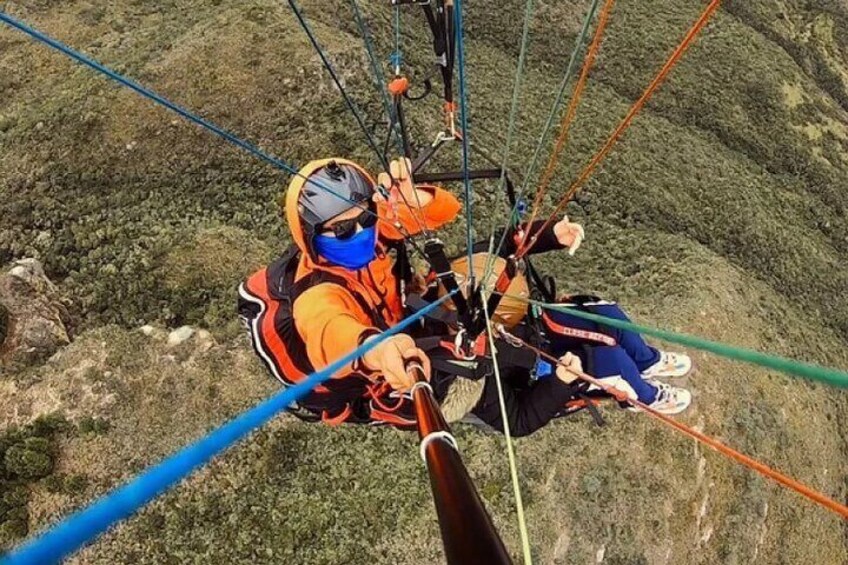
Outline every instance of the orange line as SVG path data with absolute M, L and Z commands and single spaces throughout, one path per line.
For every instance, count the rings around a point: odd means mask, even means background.
M 648 101 L 700 32 L 720 5 L 721 0 L 712 0 L 675 50 L 650 84 L 600 150 L 589 163 L 561 201 L 555 210 L 542 226 L 518 252 L 516 256 L 523 257 L 535 243 L 540 233 L 547 229 L 572 198 L 582 187 L 597 167 L 604 159 L 624 132 L 628 128 L 635 117 Z
M 633 402 L 652 416 L 669 425 L 688 436 L 712 448 L 722 454 L 735 460 L 745 466 L 804 496 L 830 510 L 838 514 L 844 519 L 848 519 L 848 507 L 752 458 L 741 453 L 702 433 L 690 428 L 666 415 L 657 412 L 639 401 Z
M 600 388 L 620 402 L 627 402 L 639 408 L 660 421 L 672 427 L 680 432 L 772 480 L 800 494 L 828 509 L 838 514 L 844 519 L 848 519 L 848 507 L 744 454 L 725 445 L 713 438 L 695 430 L 652 408 L 641 401 L 630 399 L 626 392 L 606 384 L 587 374 L 569 369 L 573 373 L 579 378 Z M 565 366 L 555 357 L 510 334 L 505 334 L 507 341 L 513 340 L 552 362 L 558 365 Z
M 575 86 L 566 114 L 560 127 L 560 132 L 555 146 L 539 184 L 532 207 L 531 217 L 526 225 L 531 226 L 536 217 L 543 197 L 549 186 L 558 164 L 559 158 L 565 146 L 570 128 L 576 114 L 578 104 L 582 95 L 588 76 L 600 47 L 605 29 L 615 0 L 606 0 L 599 17 L 598 25 L 586 56 L 579 79 Z M 528 233 L 523 238 L 521 245 L 525 243 Z

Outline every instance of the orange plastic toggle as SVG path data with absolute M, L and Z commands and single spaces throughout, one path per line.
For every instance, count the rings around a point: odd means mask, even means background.
M 388 83 L 388 90 L 391 95 L 395 96 L 399 96 L 403 95 L 408 91 L 409 87 L 409 80 L 405 77 L 397 77 Z

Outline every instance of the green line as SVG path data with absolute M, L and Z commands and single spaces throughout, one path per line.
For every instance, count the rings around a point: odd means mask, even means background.
M 514 82 L 513 91 L 506 138 L 501 168 L 501 172 L 498 190 L 496 194 L 496 201 L 495 211 L 500 209 L 502 200 L 505 196 L 505 182 L 512 141 L 516 124 L 516 120 L 520 99 L 520 95 L 528 45 L 529 45 L 529 33 L 532 22 L 534 7 L 534 0 L 526 0 L 520 51 Z M 490 253 L 485 266 L 485 273 L 482 279 L 484 285 L 491 275 L 495 263 L 494 259 L 495 255 Z M 494 238 L 499 221 L 497 212 L 493 217 L 491 224 L 491 238 Z M 508 222 L 505 233 L 509 227 Z
M 553 127 L 554 119 L 564 100 L 566 90 L 575 69 L 578 56 L 584 48 L 590 27 L 601 0 L 594 0 L 587 12 L 582 24 L 581 30 L 577 37 L 563 78 L 560 84 L 557 95 L 549 113 L 535 149 L 531 162 L 527 169 L 522 185 L 516 196 L 516 200 L 507 218 L 507 223 L 494 255 L 499 255 L 503 246 L 513 218 L 517 218 L 517 212 L 519 204 L 525 196 L 543 147 L 551 128 Z
M 728 359 L 745 362 L 778 371 L 792 376 L 796 376 L 838 387 L 848 388 L 848 373 L 841 371 L 801 362 L 744 348 L 734 346 L 690 335 L 650 327 L 594 314 L 573 308 L 549 304 L 511 295 L 504 295 L 545 309 L 569 314 L 604 325 L 653 337 L 668 342 L 709 352 Z

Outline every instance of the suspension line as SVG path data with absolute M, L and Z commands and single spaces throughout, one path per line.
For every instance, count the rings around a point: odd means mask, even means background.
M 556 365 L 564 367 L 578 378 L 599 388 L 619 401 L 626 403 L 646 413 L 653 418 L 752 470 L 805 497 L 848 520 L 848 507 L 800 482 L 722 443 L 715 439 L 655 410 L 645 403 L 630 397 L 626 392 L 611 386 L 583 372 L 568 368 L 559 359 L 511 334 L 507 334 L 509 339 L 526 348 Z
M 600 0 L 594 0 L 584 18 L 581 30 L 576 40 L 563 78 L 560 84 L 557 94 L 535 148 L 533 156 L 525 174 L 521 187 L 515 198 L 502 235 L 495 251 L 494 255 L 499 256 L 510 227 L 513 223 L 517 226 L 518 208 L 522 202 L 548 134 L 553 125 L 555 116 L 562 103 L 574 69 L 576 65 L 577 58 L 583 47 L 588 36 L 588 30 L 600 4 Z
M 475 288 L 475 277 L 473 263 L 473 198 L 469 175 L 469 144 L 467 91 L 465 69 L 464 34 L 462 0 L 455 0 L 454 8 L 455 18 L 455 32 L 457 44 L 456 51 L 456 59 L 458 71 L 459 84 L 462 155 L 462 163 L 466 220 L 466 227 L 469 283 L 471 288 Z
M 606 157 L 624 132 L 631 124 L 634 118 L 649 100 L 696 38 L 718 8 L 722 0 L 712 0 L 665 63 L 659 72 L 641 96 L 633 105 L 623 120 L 613 132 L 605 144 L 588 164 L 560 202 L 554 211 L 541 227 L 526 242 L 517 253 L 521 256 L 526 255 L 536 242 L 539 235 L 553 223 L 557 217 L 575 194 L 579 191 L 598 166 Z
M 342 96 L 348 108 L 353 115 L 360 128 L 365 136 L 370 148 L 374 151 L 384 170 L 389 171 L 389 164 L 386 157 L 375 142 L 356 104 L 346 91 L 339 78 L 334 68 L 301 11 L 294 0 L 288 0 L 289 5 L 307 36 L 320 58 L 324 67 L 332 79 L 336 87 Z
M 591 44 L 587 53 L 581 73 L 569 103 L 568 108 L 561 125 L 559 135 L 537 189 L 527 226 L 531 226 L 535 220 L 543 198 L 559 162 L 559 159 L 567 141 L 570 128 L 576 114 L 577 108 L 596 57 L 599 50 L 612 8 L 616 0 L 606 0 L 599 17 L 598 25 Z M 524 234 L 520 245 L 524 244 L 529 232 L 529 228 Z
M 297 177 L 376 218 L 380 222 L 393 227 L 409 238 L 414 238 L 403 225 L 381 216 L 362 203 L 354 201 L 336 192 L 320 182 L 302 175 L 297 168 L 283 160 L 270 154 L 253 144 L 220 127 L 195 113 L 167 99 L 148 88 L 118 73 L 93 59 L 5 13 L 0 10 L 0 21 L 22 32 L 37 41 L 56 50 L 77 62 L 97 72 L 157 104 L 173 112 L 190 122 L 210 132 L 238 148 L 276 168 Z
M 499 225 L 497 212 L 500 208 L 504 196 L 512 139 L 514 133 L 527 49 L 529 42 L 529 32 L 533 14 L 534 0 L 526 0 L 520 51 L 517 68 L 514 80 L 513 91 L 506 138 L 501 166 L 501 171 L 496 198 L 495 212 L 492 219 L 490 242 L 493 240 L 498 223 Z M 491 253 L 491 244 L 484 274 L 481 280 L 483 285 L 487 284 L 495 263 L 495 255 Z
M 370 31 L 359 6 L 358 0 L 350 0 L 351 5 L 358 28 L 363 39 L 364 46 L 369 59 L 369 63 L 373 75 L 375 88 L 380 96 L 386 116 L 390 123 L 393 123 L 393 116 L 391 104 L 386 88 L 386 81 L 380 65 L 375 53 L 373 42 Z
M 532 556 L 527 527 L 516 458 L 513 445 L 502 382 L 500 373 L 496 347 L 493 335 L 494 331 L 487 304 L 489 298 L 484 289 L 481 289 L 483 310 L 485 316 L 486 332 L 490 348 L 495 380 L 497 387 L 499 404 L 505 437 L 511 479 L 516 505 L 518 523 L 525 565 L 532 565 Z

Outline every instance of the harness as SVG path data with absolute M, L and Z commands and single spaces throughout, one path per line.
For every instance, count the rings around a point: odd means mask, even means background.
M 388 324 L 380 312 L 372 307 L 365 298 L 349 287 L 344 278 L 329 272 L 317 270 L 295 281 L 301 251 L 295 246 L 290 246 L 277 260 L 249 277 L 239 289 L 239 315 L 248 327 L 254 347 L 273 375 L 285 386 L 295 385 L 316 370 L 309 360 L 306 344 L 296 329 L 293 314 L 294 303 L 308 288 L 325 283 L 337 284 L 346 289 L 363 311 L 370 314 L 375 325 L 382 330 L 388 329 Z M 373 421 L 372 407 L 367 400 L 377 399 L 377 411 L 384 406 L 381 400 L 385 393 L 361 372 L 355 372 L 345 378 L 327 381 L 301 400 L 292 411 L 296 416 L 308 421 L 321 420 L 331 425 L 347 422 L 364 423 Z M 414 418 L 407 421 L 414 424 Z

